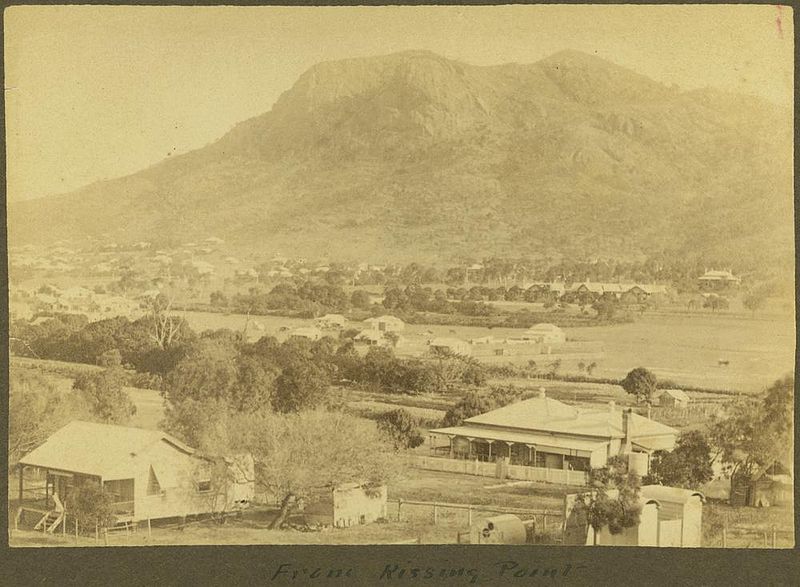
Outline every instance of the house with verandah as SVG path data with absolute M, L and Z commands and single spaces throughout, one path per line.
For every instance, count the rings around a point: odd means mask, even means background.
M 461 425 L 429 430 L 432 455 L 445 459 L 477 462 L 474 466 L 465 465 L 461 472 L 519 479 L 548 481 L 579 485 L 586 484 L 590 469 L 604 467 L 611 457 L 622 455 L 627 459 L 632 470 L 643 476 L 648 472 L 650 456 L 654 451 L 674 449 L 678 430 L 634 413 L 629 409 L 618 409 L 612 401 L 607 407 L 581 408 L 547 397 L 545 389 L 540 391 L 538 396 L 511 404 L 465 420 Z M 422 466 L 435 469 L 440 459 L 428 458 Z M 498 463 L 496 468 L 482 466 L 481 463 Z M 446 470 L 456 470 L 459 466 L 451 466 Z
M 73 421 L 54 433 L 41 445 L 22 458 L 17 464 L 18 486 L 18 515 L 34 514 L 45 531 L 53 532 L 70 513 L 71 501 L 77 487 L 91 483 L 95 484 L 111 497 L 112 511 L 117 522 L 132 522 L 240 510 L 253 500 L 254 488 L 254 462 L 249 454 L 220 457 L 204 455 L 170 435 L 162 431 L 79 421 Z

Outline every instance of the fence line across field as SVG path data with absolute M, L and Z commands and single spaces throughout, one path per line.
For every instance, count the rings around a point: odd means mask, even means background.
M 513 514 L 523 516 L 528 516 L 536 521 L 541 518 L 542 522 L 541 529 L 546 531 L 548 518 L 555 518 L 559 519 L 558 529 L 562 526 L 560 520 L 564 514 L 555 511 L 549 510 L 518 508 L 475 504 L 465 504 L 459 503 L 396 499 L 388 499 L 387 504 L 397 504 L 397 520 L 402 521 L 402 506 L 419 506 L 431 508 L 434 526 L 439 522 L 439 515 L 444 510 L 461 510 L 467 512 L 468 520 L 468 525 L 472 525 L 474 514 L 485 514 L 489 513 L 502 514 Z

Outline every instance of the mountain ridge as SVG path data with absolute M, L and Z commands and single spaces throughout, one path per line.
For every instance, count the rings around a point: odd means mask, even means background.
M 751 257 L 750 264 L 783 252 L 794 237 L 784 221 L 791 209 L 791 125 L 784 126 L 781 111 L 757 99 L 711 90 L 680 91 L 595 56 L 573 51 L 560 52 L 533 64 L 469 65 L 422 50 L 382 56 L 323 62 L 310 68 L 264 113 L 239 123 L 220 139 L 200 149 L 169 158 L 132 175 L 87 186 L 70 194 L 11 204 L 9 229 L 15 243 L 42 240 L 36 233 L 45 225 L 54 241 L 67 235 L 103 235 L 121 242 L 143 240 L 144 235 L 193 240 L 197 234 L 218 234 L 242 248 L 292 248 L 305 256 L 318 251 L 355 258 L 424 258 L 513 253 L 559 255 L 614 254 L 624 257 L 670 250 L 720 257 Z M 704 220 L 716 234 L 698 238 Z M 756 212 L 764 218 L 759 227 L 747 222 Z

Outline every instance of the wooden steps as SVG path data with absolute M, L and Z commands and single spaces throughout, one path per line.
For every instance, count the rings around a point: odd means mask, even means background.
M 46 512 L 36 524 L 33 530 L 41 530 L 47 533 L 53 533 L 64 521 L 64 511 L 51 510 Z

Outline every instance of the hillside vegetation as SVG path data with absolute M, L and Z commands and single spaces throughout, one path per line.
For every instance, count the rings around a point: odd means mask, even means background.
M 122 243 L 146 240 L 164 245 L 215 235 L 246 249 L 369 260 L 452 259 L 463 256 L 510 255 L 639 257 L 665 254 L 755 266 L 792 262 L 792 201 L 791 114 L 758 99 L 711 90 L 680 91 L 596 57 L 576 52 L 562 52 L 530 65 L 472 66 L 425 52 L 406 52 L 386 56 L 321 63 L 308 71 L 264 114 L 241 123 L 215 143 L 126 177 L 95 184 L 71 194 L 18 203 L 10 206 L 10 234 L 13 244 L 93 237 Z

